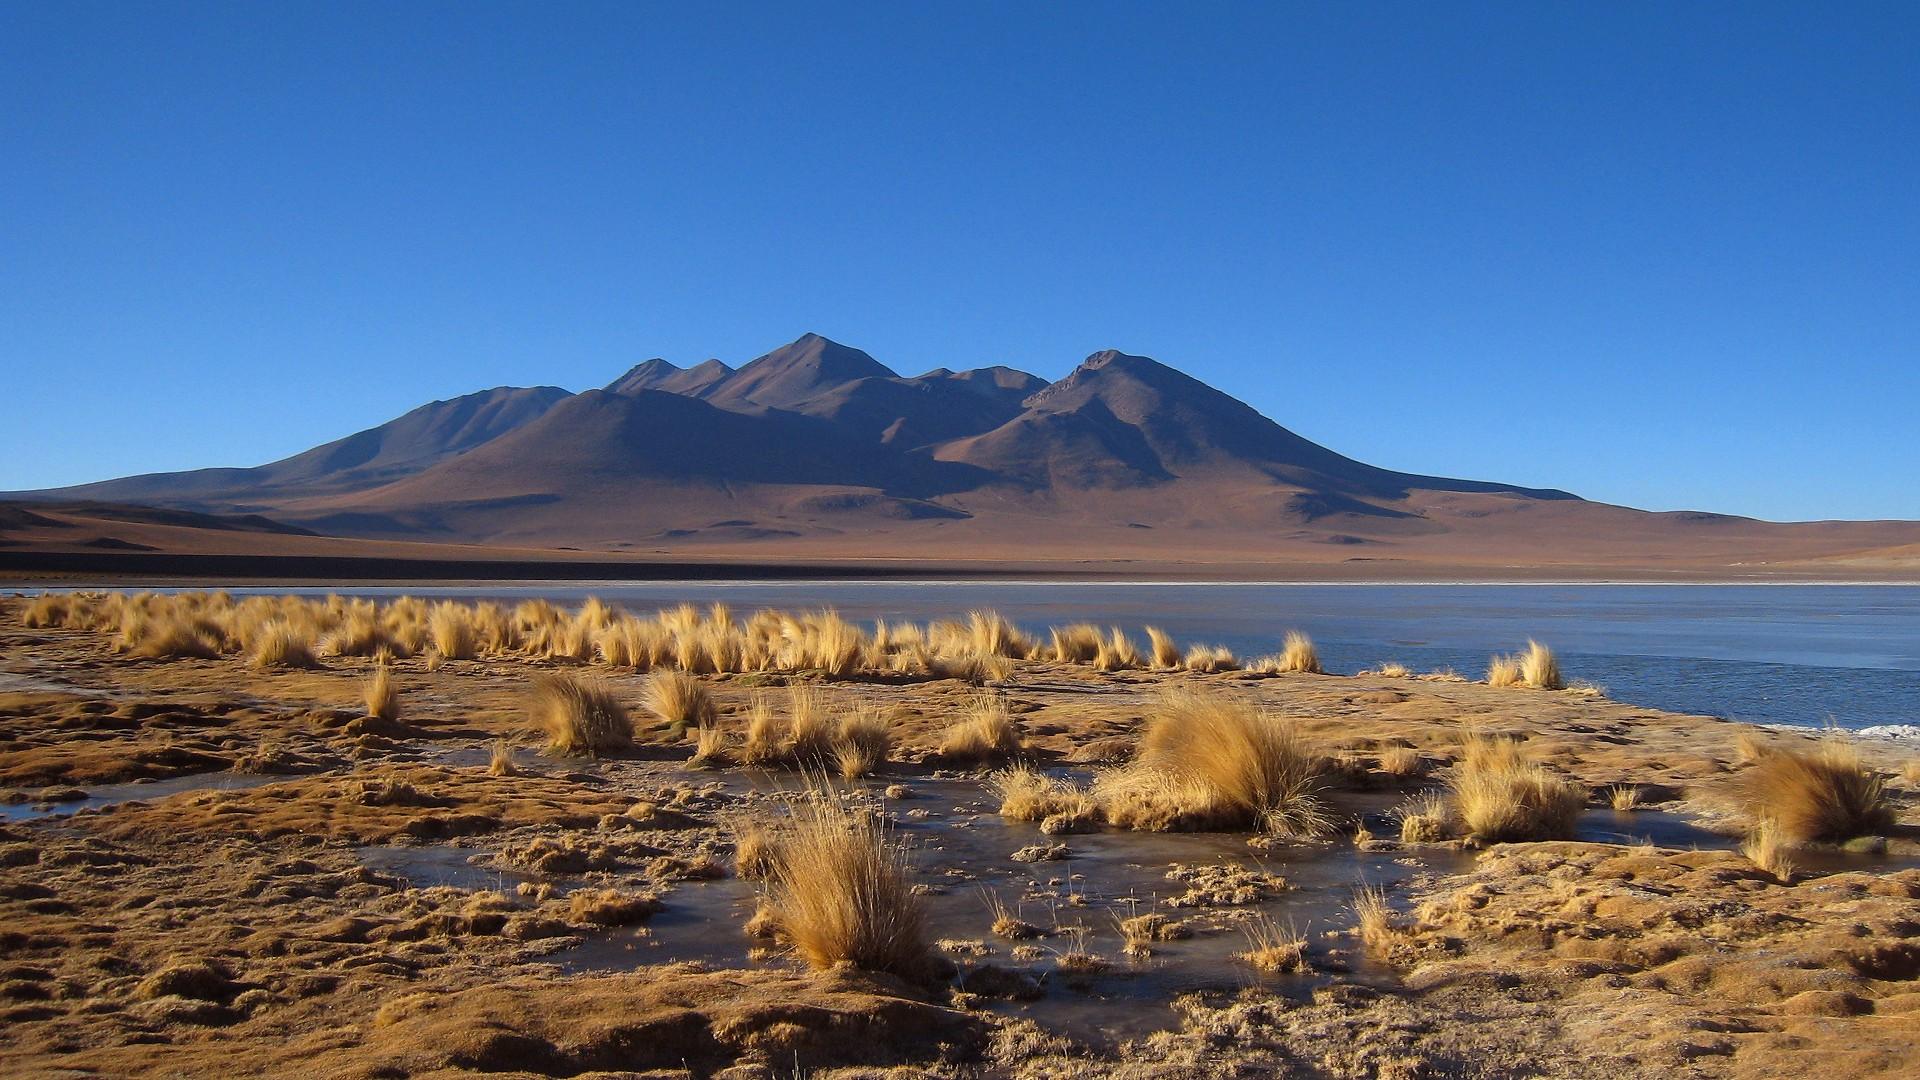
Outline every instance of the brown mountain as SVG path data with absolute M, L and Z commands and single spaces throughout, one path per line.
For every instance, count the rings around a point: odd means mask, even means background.
M 715 360 L 684 370 L 658 358 L 638 365 L 600 391 L 501 388 L 425 406 L 386 424 L 268 466 L 140 476 L 20 497 L 135 502 L 199 513 L 259 513 L 291 526 L 387 542 L 431 542 L 760 558 L 900 558 L 1110 566 L 1207 563 L 1259 567 L 1285 563 L 1410 573 L 1437 565 L 1549 576 L 1553 567 L 1634 566 L 1641 572 L 1766 574 L 1777 566 L 1896 564 L 1920 539 L 1920 526 L 1903 522 L 1782 525 L 1707 514 L 1655 514 L 1581 500 L 1563 491 L 1395 472 L 1359 462 L 1304 439 L 1227 394 L 1146 357 L 1100 351 L 1055 384 L 1002 366 L 901 377 L 867 354 L 811 333 L 735 369 Z

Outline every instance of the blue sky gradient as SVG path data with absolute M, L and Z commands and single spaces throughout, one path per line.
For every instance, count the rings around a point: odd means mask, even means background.
M 1546 486 L 1647 508 L 1700 508 L 1773 518 L 1920 517 L 1914 430 L 1920 383 L 1920 7 L 1902 4 L 1309 5 L 794 5 L 270 4 L 41 4 L 0 2 L 0 349 L 9 406 L 0 434 L 0 490 L 57 485 L 157 469 L 261 463 L 384 420 L 420 403 L 498 384 L 602 385 L 642 358 L 745 360 L 810 330 L 862 348 L 904 373 L 1005 362 L 1055 379 L 1096 349 L 1150 354 L 1234 394 L 1308 438 L 1383 467 Z

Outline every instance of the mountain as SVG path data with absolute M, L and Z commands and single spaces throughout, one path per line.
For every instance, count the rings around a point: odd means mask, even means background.
M 638 365 L 604 388 L 611 393 L 626 394 L 650 389 L 697 397 L 733 374 L 735 370 L 715 358 L 688 369 L 682 369 L 663 359 L 655 358 Z
M 811 333 L 736 368 L 713 359 L 685 370 L 660 358 L 644 361 L 598 391 L 504 387 L 428 405 L 371 429 L 266 466 L 140 476 L 13 496 L 24 500 L 132 503 L 202 514 L 259 514 L 282 526 L 389 544 L 418 542 L 721 557 L 979 560 L 994 566 L 1317 565 L 1345 574 L 1417 573 L 1420 567 L 1488 568 L 1495 575 L 1551 576 L 1555 568 L 1637 567 L 1637 572 L 1764 576 L 1790 564 L 1830 572 L 1899 564 L 1920 547 L 1920 526 L 1908 522 L 1776 524 L 1708 514 L 1657 514 L 1582 500 L 1562 490 L 1397 472 L 1352 459 L 1302 437 L 1220 390 L 1149 358 L 1111 350 L 1094 353 L 1057 383 L 999 365 L 901 376 L 868 354 Z M 247 533 L 204 526 L 196 534 L 205 550 Z
M 544 415 L 551 407 L 573 395 L 556 386 L 500 387 L 424 405 L 386 423 L 269 464 L 250 468 L 213 468 L 184 472 L 146 474 L 60 489 L 52 497 L 202 509 L 227 509 L 289 497 L 366 490 L 414 473 L 489 442 Z

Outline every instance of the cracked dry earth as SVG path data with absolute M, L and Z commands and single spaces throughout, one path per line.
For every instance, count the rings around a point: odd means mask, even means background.
M 1654 712 L 1585 695 L 1367 676 L 1163 675 L 1022 662 L 1002 687 L 1036 757 L 1062 768 L 1115 759 L 1129 750 L 1159 687 L 1183 679 L 1234 688 L 1293 718 L 1341 763 L 1337 782 L 1362 818 L 1404 796 L 1438 783 L 1466 727 L 1521 735 L 1553 769 L 1591 786 L 1637 785 L 1648 813 L 1623 817 L 1621 843 L 1552 842 L 1449 851 L 1392 880 L 1387 934 L 1363 945 L 1350 916 L 1312 927 L 1305 975 L 1225 971 L 1214 986 L 1181 987 L 1143 1029 L 1136 997 L 1159 984 L 1123 961 L 1100 897 L 1076 890 L 1075 858 L 1016 864 L 1015 849 L 1056 844 L 1030 825 L 993 824 L 995 846 L 927 844 L 915 860 L 955 970 L 927 985 L 845 969 L 817 973 L 733 930 L 722 896 L 752 899 L 732 870 L 732 823 L 779 800 L 739 771 L 689 770 L 686 744 L 646 744 L 618 760 L 552 760 L 536 753 L 524 708 L 536 661 L 399 662 L 402 720 L 370 720 L 358 706 L 365 662 L 332 659 L 320 670 L 263 674 L 232 660 L 129 661 L 90 632 L 28 630 L 0 618 L 0 784 L 12 797 L 0 838 L 0 1071 L 9 1076 L 905 1076 L 1715 1077 L 1920 1075 L 1920 791 L 1895 778 L 1900 820 L 1885 854 L 1808 853 L 1792 884 L 1780 883 L 1731 850 L 1742 827 L 1733 723 Z M 941 792 L 884 804 L 899 817 L 958 826 L 990 816 L 994 803 L 936 757 L 940 734 L 977 690 L 957 681 L 827 683 L 836 703 L 874 702 L 894 714 L 894 761 L 862 788 Z M 1198 908 L 1147 901 L 1201 931 L 1163 946 L 1176 959 L 1269 892 L 1232 883 L 1279 881 L 1366 849 L 1388 866 L 1425 857 L 1388 840 L 1343 837 L 1317 844 L 1247 847 L 1245 837 L 1216 838 L 1222 866 L 1166 882 Z M 993 874 L 1058 907 L 1096 910 L 1089 944 L 1107 963 L 1071 973 L 1058 936 L 1023 946 L 941 916 Z M 707 677 L 726 724 L 741 724 L 749 695 L 781 677 Z M 1671 848 L 1638 842 L 1635 821 L 1683 819 L 1709 843 Z M 1156 851 L 1149 836 L 1111 832 L 1063 838 L 1074 851 Z M 1383 748 L 1418 748 L 1425 774 L 1401 782 L 1374 767 Z M 489 776 L 487 746 L 501 735 L 518 741 L 519 776 Z M 589 968 L 567 959 L 596 945 L 623 959 Z M 638 678 L 613 674 L 617 690 L 640 716 Z M 688 916 L 718 911 L 728 932 L 696 931 Z

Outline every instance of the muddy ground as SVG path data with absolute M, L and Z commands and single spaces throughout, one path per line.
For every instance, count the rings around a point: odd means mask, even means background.
M 825 684 L 835 703 L 874 702 L 895 715 L 895 760 L 857 788 L 910 836 L 945 970 L 921 983 L 847 970 L 813 972 L 745 930 L 758 886 L 734 873 L 735 824 L 791 798 L 795 777 L 688 768 L 689 745 L 659 743 L 604 761 L 543 757 L 526 715 L 529 683 L 544 661 L 397 662 L 404 711 L 398 722 L 369 719 L 360 703 L 367 661 L 331 658 L 318 671 L 258 672 L 236 659 L 147 661 L 118 656 L 88 630 L 28 630 L 0 615 L 0 792 L 0 1071 L 13 1076 L 431 1076 L 460 1074 L 726 1076 L 1647 1076 L 1920 1076 L 1920 796 L 1910 780 L 1892 780 L 1900 820 L 1885 851 L 1806 851 L 1790 884 L 1757 869 L 1736 851 L 1744 827 L 1735 723 L 1621 705 L 1595 695 L 1374 676 L 1098 673 L 1085 666 L 1021 662 L 1002 685 L 1037 760 L 1070 775 L 1128 752 L 1159 687 L 1185 679 L 1234 689 L 1294 718 L 1336 757 L 1341 835 L 1279 845 L 1243 836 L 1043 835 L 1031 824 L 1001 822 L 975 775 L 937 760 L 939 735 L 978 690 L 956 680 L 858 679 Z M 1579 841 L 1412 850 L 1393 840 L 1392 807 L 1441 781 L 1466 727 L 1523 736 L 1546 763 L 1595 790 Z M 1234 959 L 1255 916 L 1304 920 L 1305 970 L 1265 975 Z M 1115 920 L 1152 911 L 1184 924 L 1189 936 L 1125 956 Z M 1348 901 L 1361 884 L 1384 886 L 1395 920 L 1385 939 L 1362 943 Z M 710 676 L 724 723 L 738 724 L 752 693 L 783 685 L 784 676 Z M 992 935 L 989 893 L 1042 935 L 1022 942 Z M 1374 767 L 1383 748 L 1418 748 L 1421 774 L 1397 779 Z M 488 745 L 514 739 L 518 776 L 489 775 Z M 1637 786 L 1639 810 L 1604 810 L 1608 787 Z M 613 683 L 639 717 L 641 678 L 614 674 Z M 1898 775 L 1905 754 L 1881 744 L 1868 757 Z

